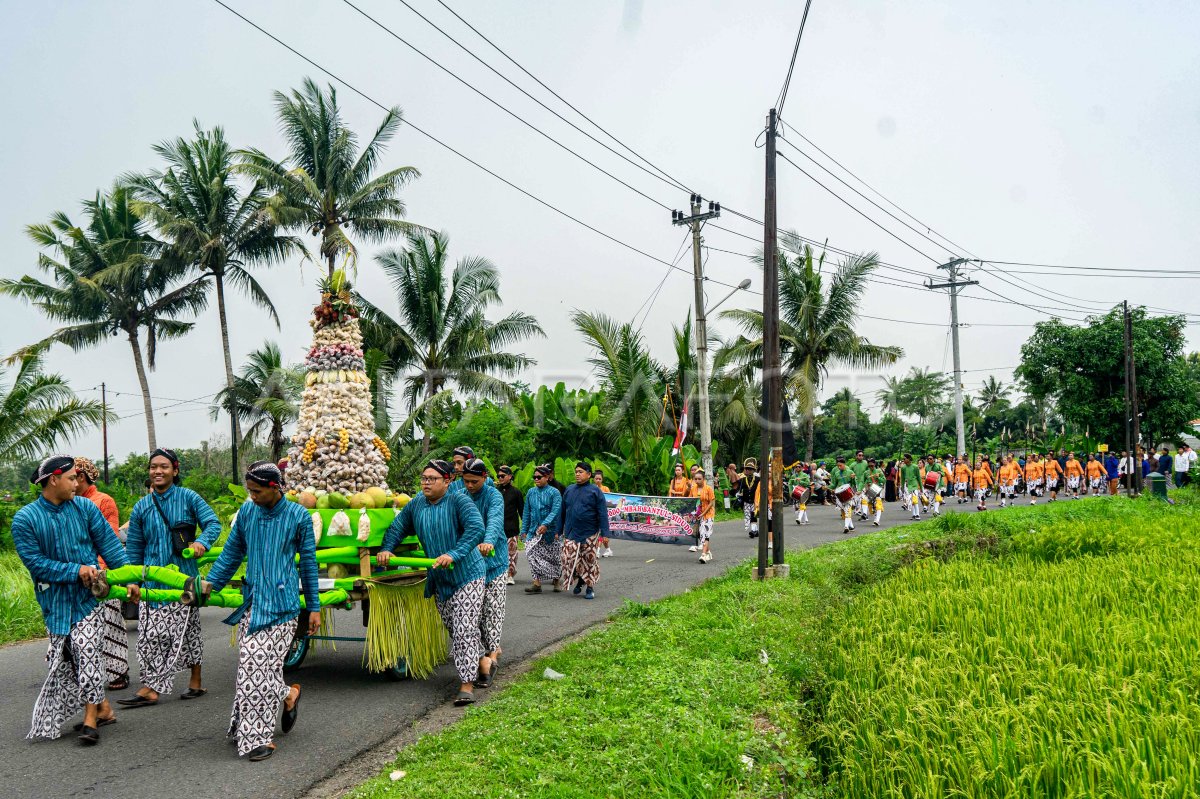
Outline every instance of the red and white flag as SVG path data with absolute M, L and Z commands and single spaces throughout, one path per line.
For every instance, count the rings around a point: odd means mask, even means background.
M 688 416 L 688 405 L 686 399 L 677 426 L 677 430 L 671 455 L 674 456 L 678 454 L 687 436 Z

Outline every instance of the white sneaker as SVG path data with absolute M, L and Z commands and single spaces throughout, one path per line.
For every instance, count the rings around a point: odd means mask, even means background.
M 693 545 L 689 547 L 688 551 L 692 553 L 699 551 L 699 548 L 695 545 Z
M 767 549 L 771 549 L 773 548 L 773 544 L 772 542 L 768 542 L 767 545 Z
M 700 561 L 704 563 L 711 562 L 712 558 L 712 554 L 711 551 L 701 555 Z
M 507 586 L 508 585 L 515 585 L 516 583 L 515 578 L 511 576 L 509 576 L 506 581 Z
M 608 558 L 613 556 L 611 548 L 606 548 L 600 557 Z

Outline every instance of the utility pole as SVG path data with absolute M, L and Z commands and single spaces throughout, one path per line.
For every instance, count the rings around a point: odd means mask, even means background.
M 707 359 L 707 335 L 703 285 L 704 280 L 701 247 L 701 228 L 704 221 L 720 216 L 720 203 L 708 202 L 708 212 L 703 211 L 703 199 L 698 193 L 690 196 L 690 216 L 684 216 L 682 212 L 672 210 L 672 222 L 676 225 L 690 225 L 693 239 L 694 282 L 697 343 L 697 370 L 702 467 L 707 481 L 712 479 L 714 475 L 712 448 Z
M 960 286 L 975 285 L 978 281 L 967 278 L 961 279 L 957 268 L 968 261 L 968 259 L 959 258 L 937 267 L 948 271 L 948 281 L 936 284 L 931 281 L 926 284 L 929 289 L 950 288 L 952 339 L 954 378 L 954 401 L 957 444 L 959 454 L 965 452 L 965 432 L 964 428 L 959 327 L 957 301 L 957 293 Z
M 1126 477 L 1126 492 L 1128 496 L 1133 496 L 1133 465 L 1138 466 L 1140 471 L 1140 464 L 1137 460 L 1131 443 L 1132 427 L 1132 410 L 1131 399 L 1132 389 L 1130 380 L 1131 350 L 1131 335 L 1129 310 L 1127 301 L 1123 301 L 1123 350 L 1125 437 L 1125 449 L 1129 471 Z
M 759 513 L 760 531 L 764 527 L 773 531 L 773 563 L 782 564 L 785 551 L 782 496 L 782 396 L 778 311 L 779 305 L 776 188 L 776 157 L 777 111 L 771 108 L 767 121 L 765 153 L 764 272 L 763 305 L 763 428 L 760 451 L 760 468 L 769 470 L 769 486 L 759 483 L 765 490 L 760 490 Z M 758 551 L 758 576 L 765 579 L 767 560 L 767 535 L 760 532 Z
M 106 485 L 109 483 L 109 461 L 107 431 L 107 417 L 106 384 L 102 382 L 101 387 L 102 409 L 102 438 L 103 460 L 103 474 Z
M 1126 336 L 1129 343 L 1129 387 L 1131 402 L 1132 437 L 1134 449 L 1141 445 L 1140 428 L 1140 415 L 1137 388 L 1136 358 L 1132 338 L 1132 315 L 1127 312 L 1125 318 Z M 1141 460 L 1135 456 L 1133 477 L 1134 495 L 1140 495 L 1143 487 L 1142 480 Z M 1132 457 L 1136 453 L 1131 453 Z

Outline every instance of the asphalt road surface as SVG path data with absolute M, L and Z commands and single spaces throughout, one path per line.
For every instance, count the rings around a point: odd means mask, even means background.
M 83 749 L 70 731 L 54 742 L 26 742 L 33 702 L 45 678 L 45 640 L 0 648 L 0 674 L 4 675 L 0 706 L 0 780 L 4 795 L 18 797 L 187 797 L 191 799 L 234 799 L 238 797 L 297 797 L 359 754 L 383 742 L 453 696 L 458 684 L 450 666 L 441 666 L 429 680 L 392 682 L 361 668 L 362 644 L 339 643 L 337 652 L 315 649 L 288 680 L 304 685 L 304 699 L 297 725 L 289 735 L 277 735 L 278 752 L 268 761 L 250 764 L 225 742 L 234 685 L 237 652 L 230 647 L 230 627 L 219 622 L 229 611 L 205 608 L 201 613 L 205 646 L 204 682 L 209 694 L 194 701 L 179 701 L 178 694 L 186 688 L 186 674 L 176 677 L 176 693 L 145 709 L 118 709 L 118 723 L 101 729 L 101 745 Z M 525 595 L 530 573 L 522 555 L 516 585 L 509 588 L 503 647 L 506 664 L 522 661 L 551 644 L 603 621 L 627 598 L 645 602 L 684 591 L 755 553 L 756 542 L 744 535 L 741 522 L 718 523 L 713 539 L 714 561 L 703 565 L 683 546 L 613 541 L 614 556 L 601 560 L 601 575 L 593 602 L 568 594 Z M 786 513 L 788 550 L 808 548 L 844 538 L 833 507 L 812 507 L 809 512 L 814 524 L 798 527 L 791 512 Z M 338 635 L 361 635 L 361 611 L 354 609 L 337 618 Z M 906 514 L 894 502 L 884 509 L 883 527 L 906 523 Z M 109 695 L 111 699 L 131 696 L 137 688 L 135 664 L 132 688 Z M 867 522 L 858 522 L 857 535 L 876 529 Z

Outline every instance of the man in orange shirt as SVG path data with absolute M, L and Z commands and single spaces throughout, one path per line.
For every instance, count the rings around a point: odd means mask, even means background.
M 986 510 L 986 499 L 989 488 L 995 483 L 990 469 L 985 467 L 983 463 L 977 461 L 976 467 L 972 473 L 972 484 L 974 489 L 974 493 L 979 502 L 977 509 L 981 511 Z
M 1030 455 L 1025 466 L 1025 479 L 1030 499 L 1030 504 L 1036 504 L 1037 498 L 1042 495 L 1043 480 L 1046 473 L 1046 466 L 1041 460 L 1039 455 L 1035 452 Z
M 1003 455 L 1001 459 L 998 471 L 1000 503 L 1000 507 L 1004 507 L 1008 504 L 1015 504 L 1016 484 L 1021 471 L 1010 455 Z
M 1086 471 L 1086 475 L 1088 479 L 1089 490 L 1092 495 L 1100 495 L 1104 493 L 1107 480 L 1107 473 L 1102 462 L 1097 459 L 1092 453 L 1087 454 Z
M 965 455 L 960 455 L 956 460 L 954 471 L 955 492 L 958 498 L 959 505 L 967 500 L 972 473 L 971 468 L 967 462 Z
M 1058 492 L 1063 485 L 1064 475 L 1062 468 L 1054 456 L 1053 452 L 1048 452 L 1044 460 L 1046 485 L 1050 495 L 1050 502 L 1056 501 Z
M 694 477 L 694 496 L 698 497 L 700 501 L 698 511 L 699 524 L 698 528 L 702 549 L 699 559 L 699 563 L 707 563 L 711 561 L 710 541 L 715 517 L 715 493 L 712 487 L 707 484 L 703 470 L 699 470 Z
M 103 624 L 103 634 L 102 645 L 105 667 L 109 677 L 108 690 L 122 690 L 128 687 L 128 635 L 121 607 L 120 600 L 113 599 L 101 603 L 101 617 Z M 87 458 L 77 457 L 75 461 L 76 495 L 89 499 L 95 504 L 116 535 L 120 525 L 118 508 L 114 498 L 96 488 L 99 472 L 95 464 Z M 100 568 L 107 568 L 102 558 L 98 558 Z
M 1084 475 L 1084 471 L 1082 466 L 1075 456 L 1073 452 L 1069 452 L 1067 458 L 1064 469 L 1066 481 L 1067 492 L 1073 499 L 1078 499 L 1080 495 L 1081 482 Z

